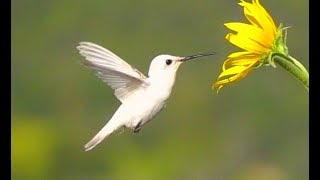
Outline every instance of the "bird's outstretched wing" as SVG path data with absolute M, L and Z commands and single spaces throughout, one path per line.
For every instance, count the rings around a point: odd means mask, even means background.
M 122 102 L 123 102 L 135 92 L 141 88 L 144 88 L 149 85 L 145 76 L 140 72 L 136 69 L 131 66 L 119 57 L 110 51 L 96 44 L 88 42 L 80 42 L 77 48 L 80 54 L 85 57 L 86 61 L 83 63 L 88 67 L 97 71 L 97 76 L 109 85 L 114 91 L 115 96 Z

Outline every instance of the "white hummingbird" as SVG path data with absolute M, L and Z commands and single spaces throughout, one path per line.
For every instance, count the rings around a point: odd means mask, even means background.
M 159 111 L 163 109 L 169 97 L 176 78 L 176 73 L 180 65 L 185 61 L 199 57 L 212 55 L 215 53 L 200 54 L 183 57 L 167 55 L 157 55 L 152 61 L 149 70 L 148 77 L 144 76 L 143 74 L 110 51 L 96 44 L 88 42 L 80 42 L 77 48 L 80 54 L 85 57 L 84 65 L 92 69 L 96 70 L 98 76 L 114 90 L 114 94 L 122 103 L 109 121 L 85 146 L 85 151 L 88 151 L 92 149 L 104 139 L 117 130 L 121 128 L 131 128 L 136 134 L 141 128 L 141 127 L 151 120 Z

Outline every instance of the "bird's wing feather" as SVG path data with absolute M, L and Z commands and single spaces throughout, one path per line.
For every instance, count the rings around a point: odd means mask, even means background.
M 133 94 L 140 89 L 148 86 L 149 84 L 146 77 L 140 72 L 138 70 L 131 66 L 119 57 L 110 51 L 96 44 L 88 42 L 81 42 L 77 48 L 80 54 L 85 57 L 86 61 L 84 63 L 86 66 L 97 71 L 97 76 L 109 85 L 115 92 L 115 96 L 122 102 Z

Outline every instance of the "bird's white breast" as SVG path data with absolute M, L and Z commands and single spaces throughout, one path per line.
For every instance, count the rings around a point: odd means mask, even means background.
M 130 121 L 128 121 L 127 126 L 128 127 L 132 129 L 133 129 L 140 121 L 142 126 L 143 125 L 150 121 L 153 118 L 163 109 L 170 95 L 170 92 L 166 91 L 159 91 L 159 89 L 149 87 L 146 89 L 138 93 L 123 104 L 127 110 L 127 117 L 129 116 Z

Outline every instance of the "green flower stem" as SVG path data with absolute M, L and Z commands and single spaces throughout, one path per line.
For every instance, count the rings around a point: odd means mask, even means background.
M 307 90 L 309 93 L 309 74 L 308 72 L 302 64 L 294 58 L 290 56 L 287 56 L 283 54 L 279 53 L 273 53 L 271 57 L 272 60 L 288 71 L 298 79 L 304 86 Z

